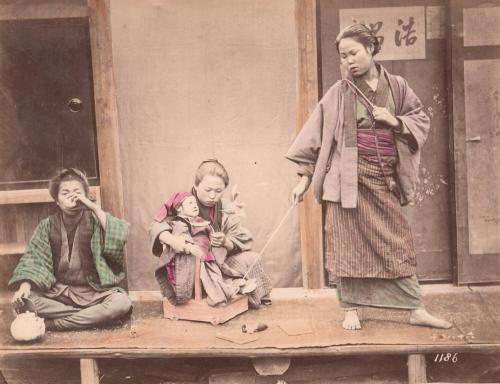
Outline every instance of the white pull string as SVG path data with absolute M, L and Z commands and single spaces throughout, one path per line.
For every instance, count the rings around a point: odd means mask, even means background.
M 292 211 L 295 206 L 296 205 L 291 205 L 273 232 L 268 239 L 264 246 L 259 253 L 255 260 L 249 268 L 243 277 L 245 279 L 246 279 L 249 273 L 255 265 L 261 258 L 263 254 L 273 239 Z

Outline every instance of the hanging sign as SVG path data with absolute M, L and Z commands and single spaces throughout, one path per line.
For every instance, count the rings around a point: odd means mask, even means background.
M 339 12 L 341 30 L 351 24 L 355 21 L 364 23 L 374 32 L 381 44 L 381 50 L 377 57 L 378 60 L 394 60 L 425 59 L 425 7 L 420 6 L 418 7 L 394 7 L 372 8 L 342 9 Z

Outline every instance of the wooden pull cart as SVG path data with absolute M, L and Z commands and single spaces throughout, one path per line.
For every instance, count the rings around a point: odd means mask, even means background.
M 201 262 L 200 258 L 196 258 L 196 264 L 194 282 L 194 297 L 185 304 L 175 305 L 171 304 L 165 297 L 163 300 L 163 308 L 164 318 L 175 320 L 187 320 L 204 322 L 208 322 L 215 325 L 224 323 L 242 313 L 248 311 L 248 299 L 246 295 L 237 295 L 224 305 L 214 306 L 208 305 L 207 301 L 202 298 L 202 286 L 200 276 Z

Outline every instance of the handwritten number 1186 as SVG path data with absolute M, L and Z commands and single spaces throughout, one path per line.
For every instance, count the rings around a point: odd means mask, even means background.
M 439 363 L 443 362 L 447 362 L 451 361 L 452 363 L 456 363 L 458 360 L 458 353 L 453 353 L 455 354 L 449 353 L 438 353 L 440 354 L 436 354 L 434 361 L 434 362 Z

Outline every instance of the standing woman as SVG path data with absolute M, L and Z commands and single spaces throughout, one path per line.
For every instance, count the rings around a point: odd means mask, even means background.
M 325 262 L 330 286 L 336 283 L 340 303 L 345 313 L 343 327 L 350 330 L 361 329 L 357 309 L 360 305 L 410 310 L 410 324 L 449 329 L 451 324 L 429 314 L 423 307 L 419 284 L 416 277 L 416 255 L 410 228 L 400 206 L 410 203 L 415 192 L 421 149 L 429 133 L 429 119 L 423 110 L 421 102 L 402 77 L 390 74 L 373 59 L 380 49 L 379 42 L 368 27 L 362 24 L 354 24 L 341 31 L 336 40 L 336 46 L 340 55 L 343 80 L 336 82 L 324 95 L 285 156 L 298 164 L 300 180 L 293 191 L 294 203 L 299 202 L 312 182 L 316 198 L 326 205 L 325 227 L 326 249 Z

